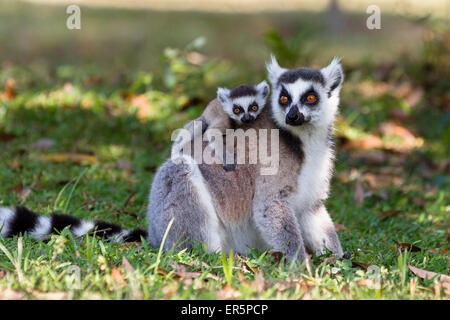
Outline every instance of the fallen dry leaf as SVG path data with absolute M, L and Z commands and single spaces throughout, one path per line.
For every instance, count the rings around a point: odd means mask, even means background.
M 9 190 L 15 193 L 21 203 L 25 201 L 30 194 L 32 193 L 32 189 L 28 187 L 24 187 L 22 184 L 18 184 Z
M 25 295 L 25 292 L 19 291 L 20 290 L 6 289 L 0 289 L 0 300 L 20 300 L 24 299 Z
M 60 291 L 51 292 L 43 293 L 45 292 L 40 292 L 33 290 L 28 293 L 30 293 L 36 298 L 40 300 L 63 300 L 67 298 L 68 294 L 68 293 Z
M 398 216 L 401 212 L 402 214 L 402 210 L 391 209 L 389 210 L 381 211 L 380 214 L 382 220 L 385 220 L 391 217 L 393 217 Z
M 225 284 L 221 290 L 217 291 L 216 292 L 216 296 L 224 300 L 229 299 L 233 299 L 238 298 L 241 296 L 241 292 L 232 288 L 232 287 L 227 284 Z
M 127 271 L 134 274 L 135 270 L 131 264 L 130 263 L 125 256 L 123 256 L 122 261 L 122 267 Z
M 19 162 L 20 161 L 14 160 L 12 161 L 7 163 L 7 166 L 11 168 L 20 169 L 24 166 Z
M 396 242 L 397 245 L 399 249 L 403 250 L 407 250 L 413 252 L 420 252 L 422 249 L 416 245 L 405 242 Z
M 117 284 L 124 284 L 125 282 L 124 278 L 122 276 L 119 268 L 113 267 L 111 271 L 111 275 L 113 279 L 114 279 Z
M 427 279 L 429 280 L 434 278 L 442 282 L 446 282 L 450 283 L 450 276 L 445 275 L 436 273 L 436 272 L 429 271 L 422 269 L 409 265 L 408 264 L 409 269 L 416 275 L 423 279 Z
M 0 131 L 0 141 L 3 142 L 7 142 L 12 140 L 18 137 L 17 136 L 17 135 L 10 133 L 6 133 L 2 131 Z
M 352 261 L 352 268 L 360 268 L 366 270 L 368 269 L 370 265 L 364 262 L 354 261 Z
M 450 276 L 440 274 L 422 269 L 409 265 L 408 264 L 409 269 L 416 275 L 423 279 L 429 279 L 427 280 L 435 279 L 439 281 L 441 286 L 445 288 L 444 289 L 446 296 L 450 296 Z
M 253 285 L 256 291 L 259 292 L 263 292 L 265 287 L 264 274 L 263 270 L 261 268 L 257 274 L 255 274 L 255 279 L 253 283 Z
M 384 151 L 380 150 L 363 150 L 359 151 L 351 152 L 349 156 L 352 159 L 364 160 L 367 163 L 381 164 L 385 163 L 388 159 L 387 155 Z
M 138 108 L 137 117 L 140 119 L 144 119 L 149 115 L 150 115 L 151 110 L 151 106 L 149 101 L 146 95 L 145 94 L 141 94 L 136 96 L 133 94 L 130 96 L 130 100 L 131 104 Z
M 378 190 L 378 189 L 387 187 L 392 185 L 397 187 L 401 186 L 404 182 L 402 178 L 393 174 L 387 173 L 365 173 L 363 176 L 364 179 L 372 189 Z
M 354 197 L 355 200 L 357 204 L 361 205 L 363 203 L 364 199 L 364 191 L 361 184 L 359 180 L 356 180 L 355 186 Z
M 81 164 L 82 163 L 96 163 L 99 161 L 98 160 L 95 156 L 91 155 L 74 153 L 55 153 L 51 154 L 41 155 L 41 158 L 43 161 L 59 163 L 69 162 L 73 162 Z
M 365 137 L 360 139 L 352 139 L 345 143 L 342 147 L 343 150 L 354 149 L 358 149 L 367 150 L 381 148 L 383 147 L 383 143 L 380 137 L 373 135 L 370 134 Z
M 7 100 L 12 99 L 16 96 L 15 87 L 15 80 L 12 78 L 8 78 L 5 84 L 5 96 Z
M 389 139 L 383 144 L 384 148 L 392 150 L 399 152 L 404 152 L 409 151 L 415 148 L 423 146 L 424 140 L 421 138 L 417 138 L 411 131 L 395 122 L 383 122 L 378 128 L 379 132 Z

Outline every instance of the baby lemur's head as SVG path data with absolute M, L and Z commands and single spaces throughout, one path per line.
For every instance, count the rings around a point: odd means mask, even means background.
M 256 85 L 241 85 L 232 89 L 222 88 L 218 88 L 217 93 L 217 97 L 226 112 L 230 118 L 235 120 L 239 123 L 248 123 L 254 120 L 264 108 L 269 91 L 269 86 L 266 81 L 263 81 Z

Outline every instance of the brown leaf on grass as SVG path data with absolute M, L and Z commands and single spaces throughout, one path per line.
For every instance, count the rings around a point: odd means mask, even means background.
M 427 279 L 429 280 L 434 279 L 438 280 L 440 284 L 444 289 L 446 296 L 450 296 L 450 276 L 440 274 L 422 269 L 409 265 L 408 266 L 409 268 L 414 274 L 423 279 Z
M 407 250 L 413 252 L 420 252 L 422 249 L 419 247 L 413 244 L 405 242 L 396 242 L 397 245 L 400 250 Z
M 84 203 L 86 207 L 86 209 L 90 211 L 94 209 L 94 206 L 93 201 L 91 201 L 89 197 L 85 191 L 83 190 L 82 192 Z
M 122 267 L 127 271 L 134 274 L 135 270 L 131 264 L 130 263 L 125 256 L 123 256 L 122 261 Z
M 79 164 L 86 163 L 97 163 L 98 161 L 97 157 L 96 156 L 84 154 L 72 153 L 52 153 L 54 154 L 49 154 L 41 155 L 41 159 L 44 161 L 49 162 L 61 163 L 68 162 L 74 162 Z
M 376 282 L 372 279 L 363 279 L 356 281 L 356 284 L 361 286 L 372 287 L 375 283 Z
M 23 166 L 19 161 L 15 160 L 12 161 L 7 163 L 7 166 L 11 168 L 17 169 L 21 169 Z
M 6 275 L 6 271 L 4 270 L 0 270 L 0 279 L 4 277 Z
M 122 276 L 119 268 L 113 267 L 111 271 L 111 275 L 113 279 L 114 279 L 117 284 L 124 284 L 125 282 L 124 278 Z
M 381 164 L 384 163 L 388 160 L 388 156 L 387 155 L 384 151 L 380 150 L 363 150 L 359 151 L 351 152 L 349 156 L 352 159 L 364 160 L 367 163 Z
M 244 267 L 244 272 L 250 272 L 250 271 L 255 274 L 258 272 L 258 268 L 253 267 L 249 265 L 248 260 L 248 259 L 243 257 L 239 255 L 237 255 L 238 259 L 243 263 Z
M 363 177 L 364 177 L 364 181 L 366 181 L 372 189 L 379 190 L 377 189 L 384 188 L 390 186 L 395 186 L 397 187 L 402 185 L 404 181 L 403 178 L 400 177 L 393 174 L 387 173 L 365 173 Z
M 358 139 L 352 139 L 345 143 L 342 147 L 343 150 L 354 149 L 358 149 L 367 150 L 381 148 L 383 147 L 383 143 L 380 137 L 374 135 L 369 134 L 368 136 L 367 134 L 364 138 Z
M 198 52 L 192 51 L 193 52 L 189 52 L 186 56 L 186 60 L 190 63 L 196 65 L 200 65 L 204 62 L 206 61 L 206 56 Z
M 422 138 L 415 136 L 411 131 L 397 123 L 393 122 L 383 122 L 378 128 L 379 132 L 385 137 L 388 138 L 384 145 L 385 148 L 399 152 L 406 152 L 418 147 L 422 146 L 424 142 Z
M 357 179 L 355 185 L 354 198 L 357 204 L 361 205 L 363 203 L 364 199 L 364 191 L 362 187 L 361 182 L 358 180 Z
M 427 200 L 422 198 L 413 198 L 413 202 L 416 204 L 423 206 L 425 206 L 427 204 Z
M 137 95 L 131 94 L 129 99 L 131 104 L 138 108 L 137 117 L 140 119 L 144 119 L 149 115 L 150 115 L 151 110 L 151 106 L 149 101 L 146 95 L 144 94 Z
M 391 209 L 389 210 L 381 211 L 380 214 L 382 220 L 385 220 L 389 218 L 397 216 L 401 213 L 402 213 L 402 210 Z
M 182 264 L 177 262 L 178 263 L 173 263 L 170 265 L 176 269 L 172 271 L 159 267 L 158 268 L 157 273 L 162 276 L 166 276 L 171 273 L 172 273 L 173 277 L 178 280 L 185 279 L 195 279 L 200 277 L 203 273 L 204 272 L 189 272 L 185 269 L 187 265 L 186 264 Z M 212 279 L 218 281 L 219 277 L 209 273 L 208 272 L 205 276 L 206 279 Z
M 42 188 L 42 184 L 41 180 L 42 176 L 42 171 L 38 171 L 40 172 L 38 173 L 34 183 L 33 186 L 36 190 L 41 190 Z
M 403 109 L 399 108 L 392 108 L 388 110 L 388 113 L 392 119 L 400 121 L 409 121 L 411 118 L 411 116 L 406 113 Z
M 221 290 L 215 292 L 216 296 L 220 299 L 224 300 L 229 299 L 235 299 L 240 297 L 241 296 L 241 292 L 232 288 L 232 287 L 227 284 L 224 284 Z
M 41 300 L 63 300 L 67 298 L 68 294 L 67 292 L 58 291 L 50 292 L 46 292 L 46 293 L 33 290 L 32 289 L 29 293 L 33 295 L 36 299 Z
M 197 259 L 187 264 L 188 265 L 192 267 L 192 266 L 198 268 L 200 271 L 200 265 L 206 269 L 208 269 L 211 267 L 208 264 L 203 261 L 200 261 Z
M 22 184 L 18 184 L 9 190 L 15 193 L 21 203 L 25 201 L 30 194 L 32 193 L 32 189 L 28 187 L 24 187 Z
M 0 142 L 7 142 L 12 140 L 18 137 L 17 136 L 17 135 L 0 131 Z
M 257 274 L 255 274 L 255 279 L 253 283 L 253 285 L 256 291 L 259 292 L 263 292 L 265 287 L 264 273 L 262 269 L 261 268 Z
M 354 261 L 352 261 L 352 268 L 360 268 L 366 270 L 368 269 L 370 265 L 364 262 Z
M 5 98 L 9 100 L 9 99 L 13 99 L 16 95 L 15 86 L 15 80 L 12 78 L 8 78 L 5 84 Z
M 25 292 L 17 290 L 9 289 L 0 289 L 0 300 L 21 300 L 25 298 Z
M 450 276 L 442 274 L 439 274 L 435 272 L 429 271 L 415 267 L 411 265 L 408 265 L 409 269 L 416 275 L 423 279 L 427 279 L 429 280 L 434 278 L 442 282 L 446 282 L 450 283 Z
M 338 232 L 342 230 L 347 230 L 346 226 L 342 224 L 336 223 L 334 223 L 335 231 Z

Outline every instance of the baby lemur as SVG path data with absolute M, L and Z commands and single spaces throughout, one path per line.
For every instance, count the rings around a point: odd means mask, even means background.
M 183 128 L 190 132 L 190 137 L 184 140 L 181 135 L 177 137 L 171 150 L 181 150 L 185 145 L 190 143 L 195 139 L 204 134 L 206 130 L 219 130 L 224 137 L 227 129 L 233 128 L 244 124 L 248 124 L 255 120 L 264 108 L 269 91 L 269 86 L 265 80 L 256 85 L 249 85 L 243 84 L 231 89 L 219 87 L 217 91 L 217 99 L 210 102 L 205 109 L 201 116 L 187 123 Z M 222 158 L 223 164 L 223 168 L 227 171 L 234 170 L 236 162 L 230 163 L 226 163 L 226 153 L 224 153 Z M 232 147 L 228 147 L 226 152 L 233 153 Z M 196 129 L 195 124 L 201 124 L 201 128 Z

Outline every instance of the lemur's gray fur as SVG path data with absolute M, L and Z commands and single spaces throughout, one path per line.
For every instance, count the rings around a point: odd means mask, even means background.
M 250 248 L 267 249 L 271 247 L 284 253 L 289 261 L 305 259 L 305 246 L 311 252 L 323 253 L 326 247 L 340 257 L 343 252 L 332 222 L 323 203 L 327 197 L 334 158 L 333 146 L 330 138 L 339 101 L 339 94 L 343 78 L 342 68 L 336 59 L 328 66 L 319 70 L 303 68 L 292 70 L 280 68 L 274 57 L 267 67 L 273 91 L 270 111 L 267 107 L 251 125 L 243 124 L 243 128 L 268 129 L 280 129 L 279 169 L 276 175 L 260 175 L 260 164 L 238 164 L 234 172 L 226 172 L 218 165 L 195 164 L 191 157 L 185 157 L 183 164 L 175 164 L 169 159 L 158 169 L 152 185 L 148 207 L 149 239 L 154 245 L 160 245 L 170 219 L 175 218 L 164 245 L 165 250 L 173 246 L 188 247 L 202 241 L 210 251 L 227 250 L 243 253 Z M 213 104 L 220 103 L 214 99 Z

